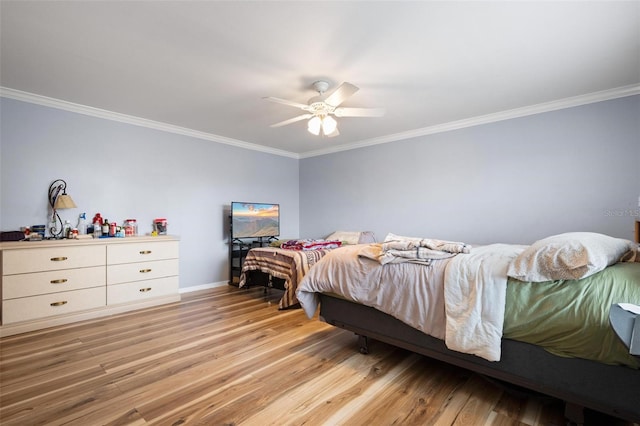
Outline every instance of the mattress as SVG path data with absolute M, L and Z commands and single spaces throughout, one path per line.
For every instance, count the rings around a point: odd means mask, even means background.
M 567 357 L 575 357 L 638 368 L 638 362 L 618 339 L 609 324 L 608 315 L 611 304 L 623 302 L 640 304 L 640 263 L 619 263 L 589 277 L 578 280 L 562 280 L 539 283 L 522 282 L 511 278 L 507 279 L 503 337 L 535 344 L 554 354 Z M 316 265 L 299 286 L 298 297 L 308 316 L 312 316 L 317 308 L 316 292 L 332 293 L 352 301 L 380 310 L 425 333 L 442 340 L 445 334 L 444 277 L 449 259 L 439 260 L 427 265 L 408 263 L 382 265 L 372 260 L 358 255 L 359 247 L 338 248 Z

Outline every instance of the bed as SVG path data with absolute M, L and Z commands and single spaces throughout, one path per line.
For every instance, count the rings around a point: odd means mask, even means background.
M 314 265 L 331 250 L 341 245 L 350 245 L 376 242 L 373 232 L 367 231 L 335 231 L 324 239 L 316 240 L 287 240 L 279 241 L 275 246 L 254 248 L 248 252 L 243 264 L 239 281 L 239 288 L 255 284 L 278 288 L 285 291 L 279 302 L 279 309 L 282 310 L 300 307 L 296 294 L 299 283 L 309 270 Z M 258 272 L 268 277 L 255 278 L 251 272 Z M 324 244 L 335 241 L 340 244 Z
M 640 422 L 640 378 L 639 361 L 614 333 L 608 321 L 610 306 L 623 302 L 640 305 L 640 268 L 638 247 L 629 241 L 614 239 L 596 234 L 595 244 L 579 253 L 591 255 L 612 241 L 619 246 L 602 258 L 598 252 L 578 268 L 566 267 L 567 261 L 582 261 L 585 256 L 575 256 L 576 246 L 573 240 L 569 245 L 572 257 L 563 259 L 563 267 L 551 272 L 554 279 L 542 280 L 553 268 L 540 259 L 550 244 L 546 238 L 529 246 L 493 245 L 475 248 L 468 254 L 459 254 L 425 263 L 405 262 L 382 264 L 374 259 L 382 253 L 382 243 L 339 248 L 322 259 L 298 286 L 298 298 L 307 315 L 313 317 L 319 305 L 321 319 L 328 323 L 355 332 L 359 337 L 360 351 L 368 352 L 367 339 L 373 338 L 466 368 L 497 380 L 565 400 L 567 419 L 578 424 L 583 422 L 583 406 L 631 421 Z M 472 280 L 465 274 L 483 270 L 491 280 L 480 280 L 479 287 L 469 287 Z M 562 240 L 580 237 L 595 237 L 589 233 L 562 234 Z M 513 277 L 522 265 L 535 276 Z M 502 304 L 502 316 L 489 312 Z M 550 254 L 552 258 L 562 258 L 557 251 Z M 489 258 L 498 259 L 496 267 Z

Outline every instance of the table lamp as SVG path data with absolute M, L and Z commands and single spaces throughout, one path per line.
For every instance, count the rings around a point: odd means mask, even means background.
M 58 209 L 64 209 L 75 208 L 77 207 L 71 196 L 66 193 L 66 180 L 58 179 L 50 184 L 48 195 L 49 204 L 52 209 L 52 216 L 51 221 L 52 225 L 49 230 L 52 237 L 57 238 L 62 238 L 63 224 L 61 219 L 57 212 Z M 58 229 L 58 221 L 60 225 Z

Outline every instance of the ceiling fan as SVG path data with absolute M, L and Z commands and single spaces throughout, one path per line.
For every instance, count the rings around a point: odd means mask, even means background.
M 313 83 L 313 87 L 319 94 L 309 99 L 308 104 L 304 104 L 274 97 L 265 97 L 264 99 L 274 102 L 299 108 L 308 113 L 306 113 L 278 123 L 273 124 L 269 127 L 281 127 L 302 120 L 309 119 L 308 124 L 308 131 L 315 135 L 323 134 L 328 137 L 333 137 L 339 135 L 336 120 L 331 116 L 340 117 L 379 117 L 385 114 L 384 108 L 367 108 L 339 107 L 343 102 L 359 90 L 356 86 L 347 82 L 343 83 L 329 95 L 325 97 L 325 93 L 329 87 L 329 83 L 321 80 Z

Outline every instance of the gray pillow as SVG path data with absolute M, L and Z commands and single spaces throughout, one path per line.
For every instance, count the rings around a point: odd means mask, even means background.
M 363 231 L 360 236 L 359 239 L 358 243 L 360 244 L 364 244 L 375 243 L 376 241 L 374 233 L 371 231 Z

